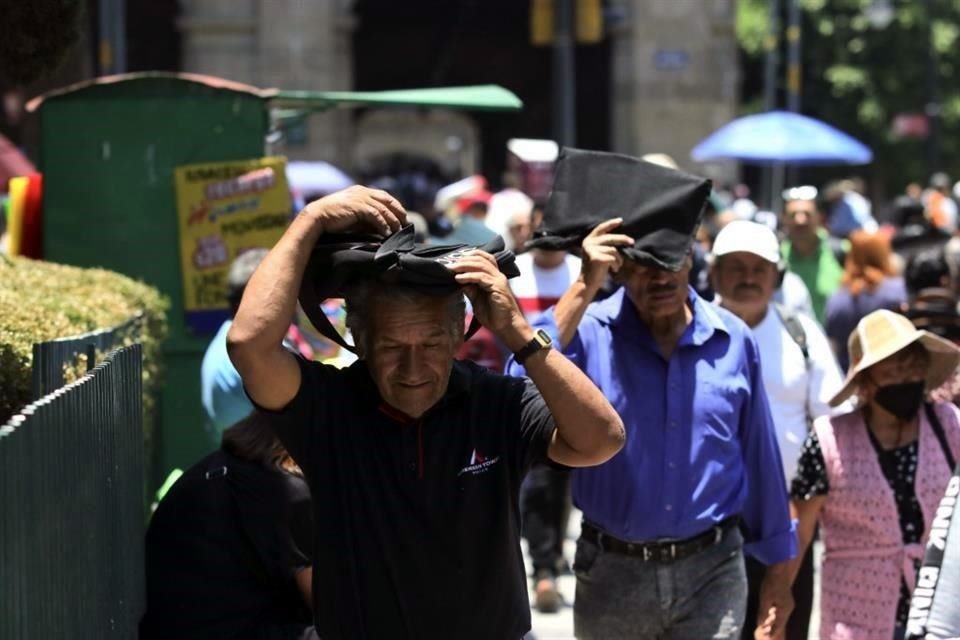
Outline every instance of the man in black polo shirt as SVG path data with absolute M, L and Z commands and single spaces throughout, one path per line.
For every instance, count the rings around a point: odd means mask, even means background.
M 314 608 L 317 631 L 323 639 L 520 639 L 531 627 L 519 537 L 518 488 L 528 466 L 546 458 L 571 467 L 601 464 L 621 449 L 624 438 L 622 423 L 613 408 L 584 374 L 535 335 L 517 305 L 492 255 L 477 251 L 462 257 L 452 267 L 479 320 L 524 360 L 529 380 L 501 376 L 452 358 L 463 339 L 463 295 L 430 296 L 408 287 L 363 283 L 347 293 L 348 317 L 361 359 L 344 371 L 299 359 L 281 346 L 311 251 L 320 235 L 366 229 L 389 235 L 406 222 L 403 207 L 387 193 L 356 186 L 307 205 L 253 275 L 228 336 L 229 353 L 253 402 L 272 413 L 277 435 L 305 472 L 315 507 Z

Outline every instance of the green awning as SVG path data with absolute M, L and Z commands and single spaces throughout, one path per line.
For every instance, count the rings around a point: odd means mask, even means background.
M 279 90 L 269 98 L 271 107 L 283 110 L 324 110 L 334 108 L 350 108 L 372 106 L 443 108 L 488 111 L 517 111 L 523 107 L 522 101 L 513 93 L 497 85 L 472 86 L 364 92 Z

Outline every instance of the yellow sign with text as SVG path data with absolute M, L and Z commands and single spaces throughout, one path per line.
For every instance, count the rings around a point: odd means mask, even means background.
M 286 161 L 284 157 L 267 157 L 245 161 L 186 165 L 174 169 L 184 297 L 183 304 L 188 326 L 196 332 L 203 334 L 213 333 L 227 316 L 227 275 L 232 261 L 246 250 L 272 247 L 279 239 L 291 218 L 292 204 L 285 173 Z

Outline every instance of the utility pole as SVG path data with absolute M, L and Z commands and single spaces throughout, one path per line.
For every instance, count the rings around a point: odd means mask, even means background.
M 553 127 L 555 140 L 559 145 L 573 146 L 576 142 L 576 111 L 575 90 L 576 84 L 574 59 L 573 0 L 555 0 L 554 9 L 554 31 L 552 65 L 553 111 Z
M 801 60 L 802 44 L 802 33 L 800 0 L 788 0 L 788 25 L 786 31 L 787 50 L 786 95 L 787 110 L 791 112 L 799 112 L 801 108 L 802 86 L 802 64 Z M 788 178 L 790 185 L 796 181 L 796 170 L 793 166 L 785 173 L 781 164 L 780 184 L 775 193 L 775 200 L 779 201 L 778 195 L 782 190 L 784 178 Z
M 126 23 L 125 0 L 98 0 L 97 10 L 98 14 L 98 75 L 106 75 L 126 72 Z
M 788 46 L 787 59 L 787 79 L 786 83 L 787 93 L 787 110 L 793 112 L 799 112 L 801 107 L 802 79 L 801 53 L 802 47 L 801 13 L 799 0 L 788 0 L 788 26 L 786 32 L 786 37 Z
M 925 15 L 925 34 L 927 47 L 926 84 L 927 102 L 925 106 L 925 113 L 927 117 L 929 128 L 927 143 L 927 160 L 928 178 L 942 169 L 941 146 L 941 121 L 942 101 L 939 77 L 939 64 L 938 55 L 934 44 L 933 31 L 934 13 L 933 0 L 923 0 Z
M 764 43 L 764 47 L 766 51 L 764 77 L 764 106 L 766 111 L 771 111 L 777 109 L 777 73 L 779 65 L 780 29 L 780 0 L 768 0 L 768 28 Z M 762 202 L 769 203 L 770 208 L 776 211 L 776 204 L 780 195 L 774 184 L 777 166 L 765 166 L 762 173 L 763 195 Z
M 780 12 L 780 0 L 768 0 L 768 22 L 767 33 L 764 40 L 765 58 L 764 83 L 764 106 L 766 111 L 775 110 L 777 105 L 776 95 L 777 91 L 777 71 L 779 64 Z

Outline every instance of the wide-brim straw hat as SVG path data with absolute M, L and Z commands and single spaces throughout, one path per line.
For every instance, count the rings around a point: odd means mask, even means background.
M 926 378 L 927 391 L 940 387 L 955 371 L 960 363 L 960 349 L 952 343 L 927 331 L 919 330 L 904 316 L 888 310 L 879 310 L 871 313 L 860 320 L 848 341 L 848 352 L 850 356 L 851 367 L 842 388 L 830 401 L 830 405 L 835 407 L 842 403 L 856 391 L 856 377 L 863 371 L 915 343 L 921 343 L 930 355 L 930 362 Z

